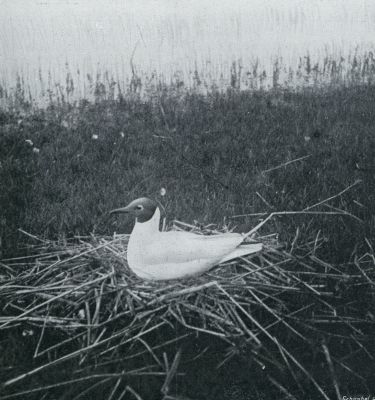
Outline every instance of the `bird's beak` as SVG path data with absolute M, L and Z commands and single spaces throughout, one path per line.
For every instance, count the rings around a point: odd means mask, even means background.
M 120 208 L 112 210 L 111 210 L 109 214 L 111 215 L 113 214 L 126 213 L 130 213 L 132 212 L 130 208 L 128 206 L 126 207 Z

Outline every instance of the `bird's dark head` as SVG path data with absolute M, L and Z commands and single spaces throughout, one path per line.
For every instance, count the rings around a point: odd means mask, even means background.
M 157 206 L 156 202 L 148 198 L 144 197 L 143 198 L 139 198 L 135 200 L 130 203 L 125 207 L 112 210 L 109 214 L 113 214 L 126 213 L 132 215 L 136 218 L 138 222 L 146 222 L 152 218 L 156 210 Z

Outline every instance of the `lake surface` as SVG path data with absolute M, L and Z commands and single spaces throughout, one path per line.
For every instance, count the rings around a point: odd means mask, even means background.
M 48 88 L 54 88 L 56 83 L 64 87 L 70 83 L 66 81 L 68 72 L 77 96 L 86 96 L 89 91 L 87 74 L 93 77 L 104 72 L 125 87 L 134 74 L 149 82 L 179 80 L 189 87 L 199 82 L 208 85 L 215 84 L 222 87 L 233 83 L 233 75 L 237 76 L 236 86 L 247 86 L 251 77 L 263 75 L 263 85 L 271 87 L 275 80 L 275 62 L 280 70 L 277 77 L 281 84 L 301 66 L 301 58 L 309 56 L 308 63 L 312 66 L 319 64 L 322 69 L 326 60 L 343 60 L 343 69 L 351 65 L 354 57 L 372 56 L 375 40 L 375 0 L 230 0 L 42 0 L 0 0 L 0 83 L 3 88 L 13 89 L 19 75 L 34 98 L 42 97 Z

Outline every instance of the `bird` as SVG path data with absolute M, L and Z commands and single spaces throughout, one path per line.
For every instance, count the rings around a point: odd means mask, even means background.
M 159 228 L 160 222 L 160 210 L 156 202 L 146 197 L 142 197 L 130 202 L 127 206 L 110 211 L 110 215 L 124 213 L 135 217 L 135 224 L 130 236 L 127 249 L 127 260 L 129 268 L 141 279 L 152 281 L 170 280 L 187 278 L 203 274 L 215 266 L 240 257 L 260 252 L 262 248 L 262 243 L 243 243 L 246 237 L 238 233 L 223 233 L 211 235 L 203 235 L 190 232 L 173 230 L 160 232 Z

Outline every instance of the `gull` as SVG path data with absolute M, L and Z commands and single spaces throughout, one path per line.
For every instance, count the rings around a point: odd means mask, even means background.
M 159 231 L 160 217 L 160 210 L 156 202 L 144 196 L 133 201 L 125 207 L 112 210 L 110 214 L 126 213 L 135 217 L 135 224 L 129 239 L 127 251 L 127 259 L 129 267 L 138 277 L 147 280 L 167 280 L 185 278 L 201 274 L 220 264 L 233 259 L 256 253 L 262 250 L 262 243 L 256 243 L 244 244 L 245 236 L 237 233 L 226 233 L 211 235 L 203 235 L 175 230 L 163 232 Z

